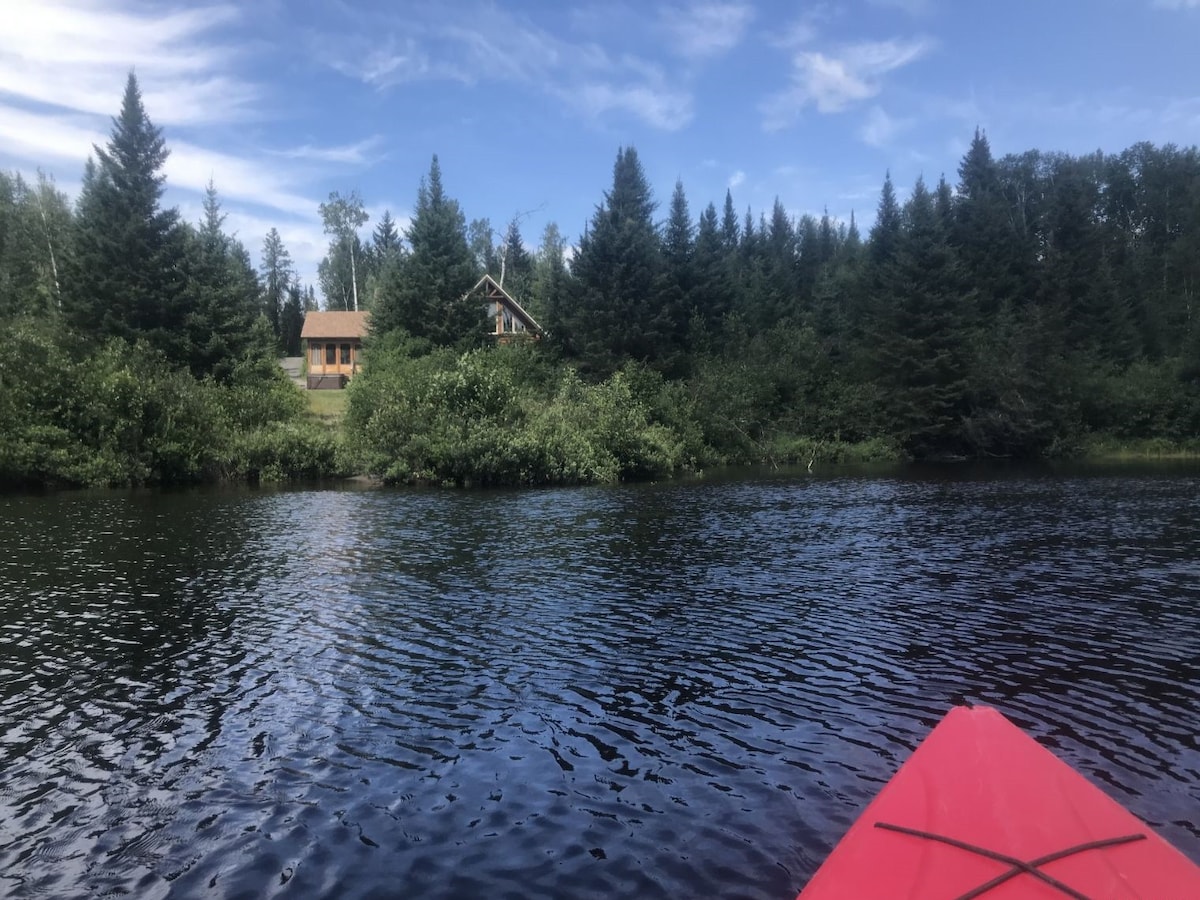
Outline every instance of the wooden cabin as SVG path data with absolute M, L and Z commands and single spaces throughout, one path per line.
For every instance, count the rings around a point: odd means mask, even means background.
M 362 341 L 369 327 L 369 313 L 365 311 L 311 311 L 306 314 L 301 335 L 307 367 L 307 389 L 342 389 L 361 366 Z M 490 325 L 489 332 L 500 345 L 522 340 L 541 340 L 544 331 L 530 314 L 489 275 L 484 275 L 465 296 L 477 296 L 484 303 Z
M 301 335 L 307 363 L 307 389 L 342 389 L 358 370 L 360 363 L 362 341 L 367 331 L 369 314 L 365 311 L 311 311 L 306 314 Z
M 466 296 L 479 294 L 485 303 L 488 319 L 492 324 L 491 333 L 499 344 L 506 344 L 519 340 L 540 340 L 543 335 L 543 330 L 530 314 L 489 275 L 484 275 Z

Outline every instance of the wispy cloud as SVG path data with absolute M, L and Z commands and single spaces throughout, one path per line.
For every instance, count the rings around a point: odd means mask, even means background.
M 836 8 L 825 2 L 808 5 L 799 16 L 782 27 L 765 35 L 766 42 L 772 46 L 786 50 L 794 50 L 811 43 L 816 39 L 822 26 L 837 16 Z
M 655 127 L 669 131 L 683 127 L 693 116 L 692 102 L 689 94 L 664 89 L 660 86 L 642 85 L 629 85 L 623 86 L 602 82 L 592 82 L 570 92 L 575 101 L 587 112 L 595 118 L 613 110 L 621 110 L 632 114 Z
M 164 129 L 170 153 L 164 167 L 169 199 L 191 221 L 210 178 L 215 184 L 231 226 L 254 253 L 269 227 L 279 227 L 304 279 L 311 280 L 325 245 L 311 184 L 322 175 L 345 168 L 369 166 L 380 158 L 382 139 L 374 137 L 330 147 L 313 143 L 275 149 L 270 144 L 274 131 L 257 140 L 243 125 L 271 116 L 269 99 L 259 80 L 246 74 L 255 62 L 253 30 L 243 8 L 223 0 L 155 3 L 132 0 L 5 0 L 5 27 L 0 30 L 0 163 L 27 172 L 38 166 L 66 173 L 69 186 L 96 145 L 103 146 L 110 137 L 110 117 L 118 111 L 126 75 L 132 68 L 138 76 L 144 103 L 152 121 Z
M 549 32 L 525 17 L 491 4 L 472 5 L 444 4 L 407 12 L 403 17 L 385 12 L 368 21 L 356 20 L 356 31 L 338 36 L 330 42 L 327 35 L 312 39 L 328 65 L 371 86 L 386 89 L 421 81 L 453 81 L 465 84 L 492 81 L 513 83 L 542 92 L 558 101 L 568 110 L 594 119 L 614 112 L 627 113 L 660 130 L 677 130 L 693 118 L 693 98 L 687 85 L 656 64 L 628 52 L 612 53 L 593 40 L 577 41 Z M 695 26 L 695 22 L 722 23 L 727 27 L 749 19 L 749 9 L 737 3 L 706 3 L 690 8 L 690 18 L 678 24 L 675 46 L 679 52 L 697 57 L 714 55 L 736 44 L 731 32 L 704 37 Z
M 381 135 L 375 135 L 354 143 L 337 146 L 318 146 L 307 144 L 297 147 L 268 151 L 273 155 L 287 159 L 329 163 L 336 163 L 356 166 L 373 164 L 385 156 L 381 151 L 384 140 Z
M 933 10 L 936 0 L 867 0 L 872 6 L 898 9 L 914 17 L 929 15 Z
M 436 73 L 428 55 L 424 53 L 413 38 L 400 39 L 391 36 L 382 45 L 347 51 L 342 55 L 328 58 L 330 66 L 342 74 L 380 89 L 418 80 L 437 74 L 447 77 L 454 77 L 455 73 L 445 71 Z
M 141 7 L 137 13 L 117 2 L 98 3 L 75 0 L 11 0 L 6 6 L 6 27 L 0 31 L 0 92 L 21 100 L 92 114 L 105 114 L 113 112 L 113 90 L 126 71 L 133 67 L 150 87 L 143 99 L 158 123 L 189 124 L 236 120 L 246 117 L 259 94 L 253 85 L 226 74 L 239 49 L 216 39 L 212 33 L 238 20 L 238 8 L 228 5 L 211 5 L 190 9 L 157 9 Z
M 791 124 L 805 108 L 812 106 L 822 113 L 840 112 L 855 104 L 877 96 L 883 89 L 882 77 L 927 55 L 933 46 L 932 42 L 923 38 L 908 40 L 894 40 L 851 44 L 829 54 L 815 51 L 800 51 L 793 56 L 791 82 L 788 87 L 768 98 L 763 104 L 764 126 L 767 130 L 777 130 Z
M 659 15 L 662 26 L 671 39 L 673 51 L 684 58 L 702 60 L 722 55 L 740 43 L 754 15 L 754 10 L 748 3 L 726 2 L 699 2 L 686 7 L 668 7 Z
M 102 144 L 108 137 L 95 119 L 70 114 L 47 116 L 0 104 L 0 152 L 15 158 L 31 160 L 39 164 L 71 160 L 82 170 L 83 162 L 91 152 L 94 144 Z
M 747 176 L 745 172 L 741 170 L 736 170 L 729 178 L 727 184 L 727 188 L 731 190 L 736 188 L 745 182 Z
M 168 183 L 174 186 L 194 191 L 202 191 L 211 179 L 222 197 L 300 216 L 313 215 L 316 208 L 314 201 L 300 192 L 286 169 L 263 164 L 257 161 L 174 139 L 169 145 L 171 151 L 164 168 Z
M 884 147 L 890 144 L 895 137 L 910 128 L 914 123 L 912 119 L 894 117 L 878 106 L 872 106 L 859 130 L 859 135 L 863 142 L 873 147 Z
M 1200 9 L 1200 0 L 1154 0 L 1153 7 L 1170 10 L 1195 9 Z

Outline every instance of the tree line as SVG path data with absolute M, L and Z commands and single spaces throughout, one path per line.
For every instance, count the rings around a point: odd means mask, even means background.
M 226 477 L 283 477 L 366 470 L 394 479 L 500 483 L 569 482 L 655 475 L 713 463 L 862 458 L 1036 457 L 1079 452 L 1108 443 L 1193 449 L 1200 429 L 1200 336 L 1194 303 L 1200 279 L 1200 153 L 1140 143 L 1117 155 L 1031 152 L 994 159 L 985 134 L 977 131 L 952 183 L 916 181 L 903 203 L 885 176 L 873 226 L 865 237 L 854 219 L 793 213 L 777 198 L 769 212 L 738 211 L 730 192 L 694 216 L 681 182 L 661 212 L 633 147 L 618 150 L 611 181 L 568 260 L 567 241 L 552 223 L 536 248 L 526 247 L 517 215 L 498 233 L 487 219 L 470 220 L 445 188 L 437 156 L 419 185 L 412 217 L 403 231 L 388 212 L 363 239 L 368 217 L 358 192 L 334 193 L 318 209 L 331 243 L 317 274 L 325 308 L 371 310 L 365 371 L 352 382 L 344 429 L 330 432 L 304 419 L 302 396 L 284 379 L 273 357 L 298 354 L 304 313 L 317 307 L 315 288 L 302 286 L 277 229 L 266 234 L 257 268 L 244 245 L 226 233 L 219 195 L 210 183 L 199 224 L 162 205 L 166 140 L 146 115 L 132 74 L 109 140 L 88 162 L 74 209 L 49 178 L 0 174 L 0 318 L 15 348 L 0 360 L 0 481 L 130 484 Z M 546 328 L 544 341 L 499 349 L 487 343 L 482 307 L 467 293 L 484 271 L 494 275 Z
M 677 183 L 662 217 L 634 148 L 618 151 L 611 180 L 567 266 L 556 230 L 532 256 L 524 250 L 515 220 L 497 248 L 486 220 L 467 224 L 456 202 L 445 197 L 437 158 L 421 187 L 408 243 L 396 246 L 393 269 L 369 291 L 378 335 L 397 331 L 461 350 L 476 310 L 455 306 L 481 270 L 510 269 L 517 295 L 547 329 L 544 352 L 594 385 L 636 368 L 651 420 L 697 436 L 684 460 L 738 462 L 890 457 L 923 459 L 1044 457 L 1123 447 L 1149 452 L 1195 451 L 1200 429 L 1200 324 L 1196 302 L 1200 278 L 1200 156 L 1195 148 L 1138 144 L 1119 154 L 1075 156 L 1035 151 L 995 159 L 985 134 L 977 130 L 952 184 L 943 176 L 932 186 L 919 177 L 902 203 L 889 175 L 884 177 L 873 227 L 864 239 L 854 218 L 791 214 L 779 198 L 767 213 L 737 212 L 731 193 L 693 217 L 683 185 Z M 543 392 L 531 404 L 552 402 Z

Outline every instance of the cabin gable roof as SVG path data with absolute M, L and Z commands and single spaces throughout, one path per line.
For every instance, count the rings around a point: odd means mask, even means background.
M 483 296 L 486 301 L 499 303 L 505 306 L 518 318 L 522 321 L 528 331 L 538 336 L 544 333 L 543 329 L 536 321 L 491 275 L 485 273 L 468 293 L 468 296 L 483 289 Z
M 301 339 L 362 339 L 367 333 L 369 326 L 369 313 L 365 311 L 310 311 L 306 313 L 301 334 Z

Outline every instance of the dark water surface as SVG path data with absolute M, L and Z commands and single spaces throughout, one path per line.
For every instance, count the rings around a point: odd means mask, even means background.
M 1115 475 L 919 473 L 887 477 L 757 477 L 706 483 L 511 493 L 364 491 L 92 493 L 0 498 L 0 891 L 9 896 L 416 897 L 754 897 L 790 900 L 862 807 L 954 700 L 993 703 L 1196 859 L 1200 853 L 1200 476 L 1187 471 Z

